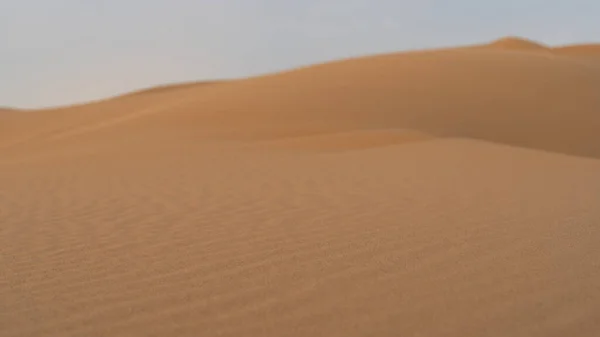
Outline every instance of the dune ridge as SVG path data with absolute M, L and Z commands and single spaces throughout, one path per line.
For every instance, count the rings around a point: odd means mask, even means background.
M 195 88 L 203 86 L 219 84 L 226 81 L 222 81 L 217 80 L 213 81 L 195 82 L 182 83 L 178 83 L 168 84 L 147 88 L 133 91 L 129 93 L 115 97 L 117 98 L 121 98 L 134 96 L 148 94 L 152 94 L 169 92 L 184 89 Z
M 570 45 L 559 47 L 553 48 L 553 51 L 568 54 L 574 54 L 594 56 L 600 56 L 600 44 L 579 44 L 575 45 Z
M 566 49 L 542 46 L 525 39 L 508 38 L 488 44 L 347 59 L 258 77 L 204 84 L 165 85 L 83 105 L 0 114 L 0 337 L 273 336 L 398 336 L 499 337 L 596 336 L 600 328 L 600 113 L 600 68 L 594 67 L 594 47 Z

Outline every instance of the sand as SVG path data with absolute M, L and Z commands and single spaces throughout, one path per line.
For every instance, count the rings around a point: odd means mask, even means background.
M 538 52 L 551 52 L 551 48 L 549 47 L 531 40 L 511 36 L 509 37 L 505 37 L 492 42 L 487 45 L 490 48 L 501 50 L 523 51 Z
M 0 112 L 0 336 L 490 336 L 596 336 L 600 328 L 600 100 L 600 65 L 594 45 L 551 48 L 523 39 L 509 38 L 482 45 L 355 58 L 253 78 L 219 82 L 165 86 L 77 106 Z

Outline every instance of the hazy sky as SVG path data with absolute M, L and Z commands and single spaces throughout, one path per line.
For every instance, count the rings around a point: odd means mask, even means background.
M 0 0 L 0 106 L 36 107 L 71 103 L 104 97 L 132 89 L 168 82 L 248 76 L 343 57 L 410 49 L 451 45 L 484 41 L 507 35 L 520 35 L 550 44 L 600 41 L 600 0 L 222 0 Z

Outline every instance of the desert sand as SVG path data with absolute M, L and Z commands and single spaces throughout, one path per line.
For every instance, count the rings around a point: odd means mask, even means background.
M 600 329 L 600 49 L 597 45 L 550 47 L 529 40 L 510 37 L 479 45 L 353 58 L 245 79 L 162 86 L 80 105 L 34 110 L 4 110 L 0 115 L 0 336 L 463 336 L 598 336 Z

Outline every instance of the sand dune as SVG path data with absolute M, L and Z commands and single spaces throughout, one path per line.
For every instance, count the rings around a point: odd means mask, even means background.
M 553 51 L 568 55 L 596 56 L 600 57 L 600 44 L 582 44 L 580 45 L 572 45 L 561 47 L 553 48 Z
M 508 53 L 503 50 L 485 49 L 451 49 L 384 55 L 340 61 L 261 77 L 235 81 L 188 91 L 185 102 L 177 91 L 161 102 L 178 102 L 176 109 L 165 104 L 160 112 L 135 123 L 149 127 L 174 128 L 200 136 L 214 135 L 232 139 L 255 139 L 300 136 L 317 132 L 344 132 L 359 129 L 397 128 L 415 130 L 436 136 L 465 137 L 570 154 L 598 157 L 600 153 L 597 131 L 600 126 L 600 115 L 596 113 L 600 108 L 600 70 L 576 59 L 545 53 Z M 123 132 L 128 132 L 128 125 L 123 125 Z
M 600 157 L 600 147 L 595 140 L 600 121 L 600 115 L 596 113 L 600 108 L 600 70 L 574 57 L 554 57 L 552 53 L 505 53 L 506 46 L 535 44 L 531 41 L 506 38 L 491 44 L 504 46 L 496 48 L 459 48 L 375 56 L 334 62 L 266 76 L 211 85 L 188 86 L 178 90 L 159 91 L 160 95 L 129 96 L 92 105 L 44 113 L 47 118 L 34 117 L 32 123 L 43 125 L 37 136 L 43 139 L 74 130 L 99 129 L 150 114 L 156 118 L 144 118 L 143 123 L 180 128 L 181 124 L 192 133 L 202 135 L 212 134 L 232 138 L 264 138 L 298 136 L 319 132 L 342 132 L 360 129 L 394 128 L 415 130 L 438 136 L 466 137 L 571 154 Z M 35 128 L 25 120 L 22 135 L 30 135 Z
M 600 69 L 600 44 L 586 44 L 584 45 L 576 45 L 554 48 L 553 51 L 555 54 L 569 57 L 573 59 L 577 59 L 586 62 L 587 65 L 599 67 Z
M 260 77 L 208 84 L 199 83 L 145 90 L 84 105 L 0 114 L 0 336 L 118 336 L 539 336 L 596 336 L 600 328 L 600 152 L 600 69 L 594 65 L 594 47 L 550 48 L 525 39 L 509 38 L 478 46 L 412 52 L 343 60 Z
M 528 51 L 541 52 L 549 52 L 552 50 L 547 46 L 543 45 L 534 41 L 517 37 L 505 37 L 492 42 L 487 45 L 489 47 L 493 49 L 508 50 Z
M 287 129 L 297 135 L 300 129 L 338 132 L 358 129 L 398 128 L 412 129 L 439 136 L 466 137 L 571 154 L 598 157 L 600 153 L 597 131 L 600 126 L 600 70 L 563 57 L 553 57 L 537 53 L 508 53 L 489 50 L 444 50 L 380 56 L 348 60 L 227 84 L 206 92 L 201 101 L 199 112 L 195 102 L 170 114 L 158 114 L 153 122 L 163 124 L 173 123 L 207 127 L 208 131 L 227 130 L 229 136 L 258 138 L 275 130 L 284 135 Z
M 189 100 L 205 87 L 207 83 L 199 83 L 172 87 L 170 86 L 146 90 L 133 94 L 129 94 L 88 104 L 29 111 L 25 113 L 13 114 L 2 120 L 3 124 L 8 126 L 9 132 L 0 134 L 0 149 L 30 143 L 44 143 L 50 139 L 57 138 L 82 130 L 95 129 L 104 125 L 109 125 L 115 121 L 127 120 L 155 111 L 162 110 L 166 107 L 175 107 L 179 102 Z

